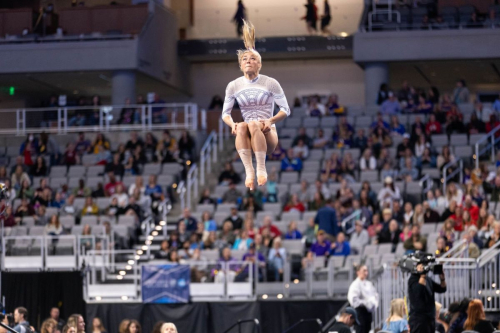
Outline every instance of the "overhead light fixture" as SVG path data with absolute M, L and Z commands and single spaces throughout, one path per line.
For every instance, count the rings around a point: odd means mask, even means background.
M 138 255 L 136 255 L 135 258 L 136 260 L 140 260 L 140 256 Z
M 116 278 L 118 280 L 122 280 L 123 278 L 123 276 L 119 275 L 117 275 Z
M 263 296 L 262 294 L 262 299 L 266 300 L 268 297 L 267 293 L 266 295 L 265 293 Z
M 137 250 L 137 254 L 140 255 L 144 254 L 143 253 L 143 251 L 141 250 Z
M 346 32 L 341 32 L 339 35 L 342 37 L 347 37 L 348 35 L 348 33 Z
M 283 294 L 278 294 L 277 297 L 278 299 L 282 299 L 283 298 Z
M 127 274 L 126 273 L 125 271 L 120 271 L 119 274 L 123 276 Z
M 132 266 L 131 265 L 127 265 L 125 268 L 127 269 L 125 270 L 131 270 L 132 268 Z
M 128 260 L 128 262 L 126 262 L 130 265 L 132 265 L 136 262 L 133 260 Z
M 166 221 L 161 221 L 159 222 L 160 226 L 165 226 L 166 225 Z
M 157 231 L 153 231 L 152 234 L 153 238 L 154 237 L 158 236 L 158 232 Z
M 124 300 L 128 300 L 128 296 L 122 296 L 121 299 Z
M 147 245 L 143 245 L 142 248 L 143 251 L 147 251 L 148 250 L 148 246 Z
M 99 296 L 96 296 L 95 299 L 96 301 L 100 301 L 103 299 Z

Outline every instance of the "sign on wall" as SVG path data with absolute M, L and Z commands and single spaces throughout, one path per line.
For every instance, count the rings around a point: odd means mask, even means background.
M 170 265 L 142 266 L 142 297 L 144 303 L 185 303 L 189 302 L 189 293 L 190 267 L 187 265 Z

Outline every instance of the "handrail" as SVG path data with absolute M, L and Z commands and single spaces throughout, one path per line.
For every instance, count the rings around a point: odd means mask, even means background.
M 419 184 L 422 189 L 423 193 L 425 194 L 430 190 L 431 190 L 434 184 L 429 174 L 427 174 L 419 180 Z M 424 186 L 427 181 L 427 185 L 424 189 Z
M 476 161 L 476 169 L 479 168 L 479 164 L 480 156 L 490 149 L 491 149 L 491 161 L 493 162 L 495 159 L 495 140 L 496 142 L 495 136 L 496 132 L 500 131 L 500 125 L 496 127 L 491 131 L 478 140 L 475 144 L 475 153 L 474 157 Z M 484 141 L 489 140 L 487 139 L 491 139 L 491 141 L 488 146 L 486 146 L 481 152 L 479 149 L 479 145 Z
M 181 196 L 185 194 L 185 199 L 181 198 L 181 209 L 187 208 L 192 209 L 192 200 L 193 200 L 192 196 L 194 193 L 195 200 L 197 200 L 199 191 L 198 173 L 198 169 L 196 163 L 191 165 L 186 178 L 185 184 L 182 184 L 183 189 L 185 186 L 185 193 L 181 188 Z M 180 183 L 179 187 L 181 186 Z M 178 191 L 179 194 L 179 188 Z
M 373 23 L 373 16 L 387 13 L 388 14 L 389 22 L 392 22 L 392 15 L 393 13 L 396 14 L 396 20 L 399 25 L 401 22 L 401 14 L 396 10 L 382 10 L 384 11 L 370 12 L 368 15 L 368 20 L 369 30 L 372 31 Z
M 455 254 L 453 253 L 461 248 L 460 247 L 467 241 L 463 239 L 462 239 L 459 241 L 454 243 L 454 246 L 446 252 L 440 257 L 445 258 L 454 258 Z
M 285 333 L 289 332 L 293 329 L 303 324 L 303 323 L 312 322 L 313 322 L 317 324 L 319 328 L 319 332 L 321 331 L 322 327 L 322 321 L 318 318 L 309 318 L 307 319 L 301 319 L 297 322 L 284 331 L 282 332 Z
M 6 109 L 0 109 L 0 115 L 8 113 L 12 117 L 16 117 L 16 127 L 12 128 L 4 128 L 0 129 L 0 134 L 11 135 L 24 135 L 28 133 L 38 133 L 42 131 L 50 133 L 65 134 L 69 132 L 105 132 L 129 130 L 146 131 L 150 131 L 156 129 L 175 129 L 198 130 L 198 106 L 194 103 L 159 103 L 157 104 L 104 105 L 94 106 L 60 106 L 40 108 Z M 139 123 L 133 124 L 117 124 L 113 117 L 117 117 L 123 108 L 132 109 L 139 113 Z M 99 120 L 97 124 L 80 124 L 71 119 L 72 115 L 75 111 L 86 116 L 90 116 L 95 111 L 99 111 Z M 157 108 L 162 110 L 165 121 L 153 123 L 152 114 Z M 57 126 L 53 126 L 49 123 L 42 121 L 45 117 L 44 111 L 54 115 L 54 124 L 57 120 Z M 178 121 L 178 115 L 182 112 L 184 116 L 184 121 Z M 68 113 L 71 114 L 68 122 Z
M 356 218 L 360 213 L 356 210 L 348 216 L 342 220 L 341 224 L 343 229 L 345 230 L 345 228 L 346 224 L 352 220 L 355 220 Z M 364 222 L 364 217 L 362 221 Z M 354 228 L 354 225 L 351 227 Z
M 205 185 L 205 180 L 206 174 L 210 173 L 212 169 L 212 163 L 217 161 L 217 133 L 214 131 L 212 131 L 206 140 L 200 152 L 200 185 L 203 186 Z
M 228 138 L 230 134 L 230 130 L 228 126 L 223 122 L 222 118 L 219 118 L 219 127 L 218 132 L 219 140 L 218 138 L 219 146 L 219 151 L 222 151 L 224 139 L 226 139 Z
M 244 323 L 253 322 L 254 324 L 254 332 L 256 328 L 257 330 L 257 332 L 261 332 L 260 323 L 258 319 L 256 318 L 251 319 L 239 320 L 238 321 L 223 332 L 223 333 L 227 333 L 231 331 L 234 327 L 238 326 L 239 333 L 240 331 L 241 333 L 241 329 L 240 325 Z
M 459 158 L 444 165 L 443 170 L 443 177 L 442 181 L 443 185 L 443 193 L 446 193 L 446 188 L 448 180 L 455 176 L 458 172 L 459 174 L 459 183 L 462 184 L 463 182 L 463 159 Z M 447 174 L 448 169 L 458 163 L 458 168 L 452 172 L 448 175 Z

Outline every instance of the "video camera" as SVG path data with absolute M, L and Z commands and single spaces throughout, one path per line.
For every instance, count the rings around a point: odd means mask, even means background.
M 403 272 L 408 272 L 412 274 L 427 274 L 432 269 L 434 274 L 438 275 L 443 273 L 443 269 L 442 265 L 436 263 L 436 259 L 434 254 L 429 253 L 425 253 L 418 251 L 411 254 L 405 255 L 401 258 L 399 262 L 399 266 Z M 425 267 L 423 272 L 417 272 L 417 265 L 421 264 Z

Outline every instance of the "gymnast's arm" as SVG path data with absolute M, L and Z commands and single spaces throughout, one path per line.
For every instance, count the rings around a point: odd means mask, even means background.
M 283 90 L 277 80 L 272 79 L 274 84 L 270 87 L 270 91 L 273 95 L 275 103 L 279 106 L 280 110 L 278 113 L 268 120 L 270 125 L 275 124 L 283 120 L 291 114 L 290 109 L 285 95 Z M 264 124 L 264 131 L 271 129 L 266 126 L 266 121 L 260 121 Z
M 235 98 L 233 93 L 232 82 L 230 82 L 227 87 L 226 90 L 226 94 L 223 106 L 222 116 L 222 120 L 233 130 L 233 134 L 235 134 L 235 124 L 231 116 L 231 112 L 234 105 Z

